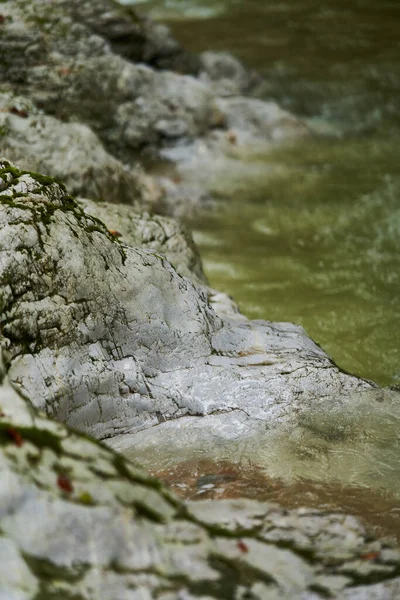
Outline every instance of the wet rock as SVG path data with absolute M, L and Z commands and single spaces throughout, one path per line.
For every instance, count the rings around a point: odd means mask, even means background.
M 200 54 L 201 66 L 200 80 L 210 84 L 217 95 L 222 96 L 240 95 L 245 94 L 259 81 L 259 77 L 254 73 L 249 72 L 240 61 L 227 52 L 216 52 L 208 51 Z
M 267 102 L 256 99 L 241 97 L 234 98 L 224 98 L 220 100 L 218 105 L 220 110 L 224 114 L 226 123 L 228 127 L 236 137 L 236 144 L 241 140 L 244 142 L 250 139 L 259 140 L 267 139 L 273 141 L 278 141 L 295 138 L 303 136 L 307 137 L 309 133 L 305 125 L 298 119 L 280 107 L 274 102 Z

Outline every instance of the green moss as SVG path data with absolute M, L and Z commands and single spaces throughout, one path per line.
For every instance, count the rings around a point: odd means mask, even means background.
M 4 196 L 0 197 L 0 204 L 24 210 L 30 210 L 32 213 L 32 223 L 36 228 L 40 246 L 43 250 L 42 232 L 41 224 L 47 229 L 52 221 L 54 213 L 58 210 L 72 212 L 75 217 L 80 223 L 83 230 L 87 233 L 97 232 L 107 237 L 112 243 L 116 244 L 121 256 L 122 264 L 125 264 L 126 258 L 126 252 L 123 246 L 108 230 L 104 223 L 95 217 L 86 214 L 83 209 L 79 206 L 71 196 L 67 194 L 65 185 L 56 178 L 43 175 L 39 173 L 26 170 L 21 170 L 13 166 L 7 161 L 3 161 L 3 167 L 0 171 L 0 176 L 7 184 L 8 188 L 14 185 L 19 177 L 25 174 L 29 175 L 33 179 L 39 184 L 38 189 L 34 191 L 39 194 L 43 194 L 47 199 L 47 201 L 34 203 L 19 201 L 17 199 L 29 198 L 30 194 L 24 193 L 14 193 L 12 198 Z M 53 201 L 51 187 L 54 184 L 58 185 L 65 194 L 59 205 L 60 198 L 57 198 L 57 204 Z M 9 176 L 11 173 L 12 179 L 8 182 Z
M 5 182 L 6 180 L 6 175 L 11 173 L 13 180 L 9 182 L 9 187 L 14 184 L 15 180 L 25 174 L 29 175 L 43 187 L 47 187 L 56 184 L 66 193 L 66 188 L 64 184 L 58 179 L 54 177 L 47 176 L 37 172 L 26 170 L 22 170 L 14 166 L 6 160 L 1 163 L 4 165 L 0 170 L 0 178 L 1 176 Z M 0 136 L 2 131 L 6 132 L 5 128 L 0 128 Z
M 93 223 L 93 224 L 86 227 L 85 230 L 88 233 L 99 232 L 97 233 L 105 234 L 104 228 L 98 226 L 97 224 Z
M 27 23 L 32 23 L 40 28 L 44 26 L 47 26 L 52 23 L 52 20 L 48 18 L 44 17 L 40 17 L 37 15 L 31 15 L 26 18 Z
M 1 169 L 0 170 L 0 177 L 5 181 L 6 181 L 6 177 L 4 177 L 8 174 L 11 174 L 14 180 L 21 176 L 23 172 L 19 169 L 11 165 L 8 161 L 4 161 L 2 164 L 7 165 Z
M 83 491 L 79 496 L 78 498 L 79 502 L 85 505 L 89 505 L 90 506 L 95 504 L 94 500 L 92 496 L 89 492 L 85 491 Z
M 33 179 L 37 181 L 43 186 L 47 186 L 52 185 L 55 183 L 59 185 L 63 191 L 67 191 L 65 186 L 59 179 L 52 177 L 43 175 L 39 173 L 30 171 L 22 171 L 23 174 L 29 174 Z
M 21 203 L 18 203 L 17 198 L 18 200 L 19 196 L 16 196 L 12 198 L 3 196 L 0 196 L 0 204 L 4 206 L 8 206 L 12 208 L 17 208 L 23 210 L 28 210 L 32 211 L 32 207 L 29 205 Z
M 23 441 L 29 441 L 41 449 L 44 448 L 50 448 L 59 455 L 61 454 L 61 442 L 58 437 L 48 431 L 41 430 L 34 427 L 17 427 L 3 418 L 3 422 L 0 423 L 0 445 L 11 443 L 15 443 L 13 440 L 13 432 L 17 432 L 21 437 Z
M 41 584 L 44 585 L 53 581 L 56 580 L 74 583 L 80 581 L 81 579 L 88 570 L 88 566 L 82 564 L 76 563 L 71 567 L 66 567 L 58 565 L 44 559 L 35 557 L 30 554 L 24 554 L 24 559 L 34 574 L 41 580 Z M 36 597 L 37 599 L 44 600 L 45 596 L 41 595 Z M 60 595 L 56 597 L 60 599 L 65 597 Z

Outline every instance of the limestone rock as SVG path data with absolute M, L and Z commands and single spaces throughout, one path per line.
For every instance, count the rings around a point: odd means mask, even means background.
M 369 538 L 361 525 L 352 517 L 302 509 L 291 511 L 246 500 L 184 504 L 141 468 L 94 441 L 71 431 L 40 413 L 10 385 L 0 359 L 0 576 L 0 597 L 9 600 L 66 600 L 71 597 L 86 600 L 208 598 L 237 598 L 303 600 L 329 597 L 385 600 L 396 597 L 399 585 L 400 552 L 381 541 Z
M 217 95 L 224 96 L 240 95 L 245 94 L 255 85 L 259 78 L 255 74 L 248 71 L 240 61 L 227 52 L 217 52 L 207 51 L 200 54 L 201 68 L 200 79 L 210 84 Z
M 367 382 L 340 372 L 323 351 L 308 338 L 302 328 L 289 324 L 219 319 L 207 302 L 207 294 L 177 274 L 163 256 L 152 250 L 131 247 L 119 241 L 101 222 L 87 214 L 69 197 L 62 187 L 49 178 L 20 171 L 4 161 L 0 172 L 3 188 L 0 194 L 0 285 L 1 323 L 10 359 L 9 374 L 13 382 L 30 397 L 51 415 L 101 439 L 161 426 L 166 420 L 177 424 L 181 417 L 191 418 L 193 425 L 206 416 L 218 424 L 225 413 L 226 423 L 218 435 L 230 437 L 237 436 L 238 419 L 243 421 L 242 428 L 251 431 L 276 420 L 296 419 L 318 399 L 372 387 Z
M 63 181 L 73 195 L 87 195 L 94 199 L 112 202 L 123 202 L 139 208 L 147 204 L 154 204 L 160 195 L 156 189 L 152 190 L 148 179 L 139 167 L 133 169 L 125 166 L 106 151 L 99 139 L 87 126 L 79 123 L 63 123 L 52 117 L 41 114 L 28 99 L 4 93 L 0 97 L 0 153 L 31 171 L 44 172 Z
M 56 1 L 49 5 L 41 0 L 36 0 L 28 5 L 22 0 L 16 0 L 4 7 L 0 51 L 5 57 L 0 79 L 12 88 L 29 96 L 35 103 L 56 116 L 66 118 L 75 117 L 89 125 L 110 145 L 113 141 L 122 154 L 124 144 L 129 148 L 141 148 L 144 144 L 152 146 L 161 138 L 176 138 L 197 135 L 213 123 L 213 95 L 208 88 L 193 78 L 169 72 L 158 72 L 142 64 L 135 65 L 118 54 L 113 53 L 107 39 L 98 35 L 108 36 L 120 50 L 122 45 L 128 47 L 136 30 L 145 27 L 153 31 L 156 38 L 161 26 L 147 24 L 130 9 L 122 7 L 111 0 L 105 0 L 101 3 Z M 133 60 L 142 61 L 143 52 L 154 60 L 157 53 L 146 48 L 136 56 L 134 50 L 124 52 Z M 22 64 L 20 52 L 29 54 L 28 60 Z M 171 40 L 165 44 L 170 47 L 178 48 L 178 44 Z M 155 39 L 154 43 L 162 48 L 163 44 Z
M 148 248 L 164 254 L 180 275 L 187 277 L 196 283 L 204 286 L 207 282 L 202 267 L 200 256 L 189 231 L 176 220 L 158 215 L 151 216 L 147 213 L 140 213 L 134 212 L 127 206 L 96 202 L 81 198 L 77 200 L 86 213 L 98 218 L 107 225 L 108 229 L 114 231 L 116 236 L 120 238 L 124 243 L 134 247 L 138 246 Z
M 169 35 L 163 26 L 154 24 L 141 18 L 130 8 L 121 6 L 111 0 L 97 2 L 56 0 L 50 4 L 44 0 L 3 2 L 0 47 L 0 81 L 4 90 L 26 97 L 42 110 L 63 122 L 59 127 L 76 132 L 76 121 L 88 126 L 101 140 L 107 151 L 132 169 L 143 156 L 165 158 L 177 167 L 179 183 L 161 181 L 167 198 L 164 205 L 171 214 L 189 212 L 192 207 L 207 204 L 213 192 L 212 183 L 246 167 L 245 160 L 249 147 L 258 143 L 258 151 L 266 151 L 273 143 L 308 134 L 304 125 L 297 119 L 274 104 L 243 97 L 252 84 L 252 77 L 241 64 L 229 55 L 203 54 L 201 69 L 199 61 L 193 61 Z M 53 151 L 57 151 L 57 136 L 46 137 Z M 50 132 L 49 127 L 42 130 L 43 140 Z M 40 168 L 52 172 L 51 165 L 43 164 Z M 161 70 L 157 67 L 174 68 L 176 72 Z M 62 181 L 68 179 L 68 171 L 61 176 Z M 86 140 L 85 147 L 95 144 Z M 74 182 L 67 180 L 71 190 Z M 154 201 L 159 204 L 159 196 Z

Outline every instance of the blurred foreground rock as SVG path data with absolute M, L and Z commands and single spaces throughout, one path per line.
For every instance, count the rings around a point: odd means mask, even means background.
M 328 515 L 305 509 L 289 511 L 251 501 L 202 502 L 185 505 L 139 467 L 96 442 L 71 431 L 40 413 L 10 385 L 1 363 L 0 373 L 0 597 L 5 600 L 146 600 L 154 598 L 169 600 L 202 598 L 272 600 L 319 600 L 323 598 L 395 600 L 400 594 L 400 552 L 390 544 L 371 539 L 353 517 L 336 514 Z

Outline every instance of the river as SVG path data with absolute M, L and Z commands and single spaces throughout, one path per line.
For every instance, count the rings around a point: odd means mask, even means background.
M 400 124 L 400 6 L 397 0 L 326 0 L 322 2 L 315 0 L 154 0 L 134 3 L 153 18 L 165 21 L 185 47 L 197 52 L 210 49 L 230 51 L 265 77 L 262 96 L 276 101 L 303 119 L 313 133 L 308 141 L 302 140 L 247 159 L 252 163 L 249 177 L 217 191 L 221 199 L 218 209 L 195 217 L 190 223 L 199 246 L 211 285 L 232 295 L 247 316 L 275 321 L 290 321 L 301 324 L 343 369 L 385 385 L 400 384 L 400 179 L 399 156 Z M 203 493 L 237 494 L 245 488 L 251 497 L 277 499 L 281 502 L 340 506 L 357 513 L 369 515 L 369 521 L 390 531 L 393 526 L 400 532 L 398 501 L 375 497 L 366 487 L 355 489 L 305 484 L 298 480 L 289 488 L 250 471 L 248 466 L 202 459 L 172 468 L 158 469 L 159 474 L 191 498 Z M 198 482 L 208 477 L 205 490 Z M 262 168 L 273 164 L 277 169 Z
M 253 157 L 260 165 L 258 178 L 251 169 L 251 177 L 225 194 L 227 201 L 217 212 L 200 216 L 191 223 L 212 286 L 230 293 L 248 317 L 300 323 L 342 368 L 385 385 L 400 382 L 400 356 L 398 338 L 400 327 L 400 176 L 398 157 L 400 122 L 400 8 L 397 0 L 370 1 L 262 0 L 155 0 L 138 4 L 141 10 L 169 23 L 176 37 L 188 48 L 197 52 L 209 49 L 229 50 L 265 76 L 263 94 L 305 119 L 316 135 L 309 141 L 282 148 L 264 157 Z M 273 177 L 263 175 L 262 161 L 281 165 L 280 175 Z

